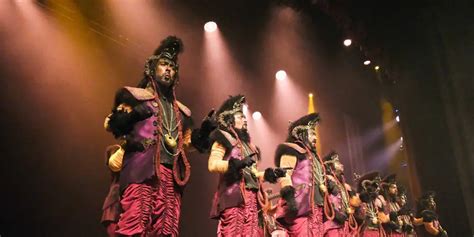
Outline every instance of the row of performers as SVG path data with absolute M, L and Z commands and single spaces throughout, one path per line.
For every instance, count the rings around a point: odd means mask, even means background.
M 275 157 L 275 168 L 268 168 L 264 171 L 259 171 L 260 153 L 257 147 L 252 143 L 243 109 L 246 97 L 239 95 L 228 98 L 217 111 L 212 110 L 198 128 L 192 128 L 191 111 L 175 98 L 175 90 L 179 80 L 178 56 L 183 50 L 181 39 L 169 35 L 146 62 L 144 76 L 137 86 L 118 89 L 111 114 L 107 116 L 104 127 L 118 139 L 119 144 L 108 147 L 106 163 L 112 172 L 112 184 L 103 206 L 102 221 L 107 228 L 108 236 L 178 236 L 182 194 L 191 174 L 191 167 L 186 155 L 190 149 L 209 154 L 208 167 L 210 172 L 218 174 L 219 180 L 217 190 L 212 201 L 211 218 L 219 220 L 217 236 L 394 236 L 415 235 L 413 225 L 421 225 L 432 235 L 446 235 L 436 218 L 433 196 L 428 195 L 420 203 L 426 204 L 418 216 L 414 218 L 404 202 L 403 194 L 397 191 L 395 176 L 390 176 L 382 181 L 378 173 L 371 173 L 358 178 L 358 194 L 344 181 L 343 167 L 336 153 L 331 153 L 323 159 L 316 152 L 316 128 L 319 123 L 319 115 L 314 113 L 304 116 L 290 124 L 287 140 L 278 146 Z M 262 188 L 262 182 L 279 183 L 282 188 L 277 195 L 268 195 Z M 278 200 L 274 206 L 271 200 Z

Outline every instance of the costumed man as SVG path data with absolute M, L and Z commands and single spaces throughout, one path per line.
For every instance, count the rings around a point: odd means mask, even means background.
M 398 195 L 397 202 L 400 207 L 400 210 L 398 211 L 399 217 L 402 221 L 402 231 L 406 237 L 417 237 L 414 227 L 413 221 L 414 213 L 412 209 L 410 207 L 408 201 L 406 189 L 402 186 L 399 185 L 398 190 Z
M 418 201 L 417 216 L 414 221 L 414 225 L 421 226 L 420 230 L 424 235 L 422 236 L 433 236 L 446 237 L 448 236 L 447 231 L 443 229 L 439 221 L 438 215 L 436 212 L 437 205 L 435 199 L 435 192 L 431 191 L 427 191 Z
M 397 201 L 399 195 L 398 191 L 398 187 L 396 179 L 396 174 L 392 174 L 385 177 L 381 183 L 382 189 L 381 193 L 382 193 L 384 204 L 384 208 L 385 214 L 388 214 L 390 220 L 384 224 L 384 228 L 387 236 L 394 237 L 402 237 L 404 236 L 402 228 L 403 228 L 403 221 L 399 212 L 401 208 Z
M 383 205 L 381 201 L 379 196 L 381 179 L 378 172 L 371 172 L 361 176 L 358 180 L 358 188 L 359 196 L 362 202 L 360 208 L 358 208 L 356 212 L 356 216 L 360 223 L 360 237 L 381 237 L 385 236 L 385 232 L 382 225 L 383 223 L 387 223 L 390 219 L 384 212 Z
M 101 222 L 106 229 L 107 233 L 109 237 L 116 237 L 118 236 L 115 232 L 118 221 L 121 213 L 119 180 L 121 165 L 120 165 L 123 158 L 124 152 L 123 148 L 119 145 L 112 145 L 106 148 L 106 164 L 111 174 L 111 182 L 108 194 L 107 195 L 103 204 Z
M 245 102 L 245 97 L 241 95 L 229 97 L 216 112 L 216 120 L 219 127 L 211 133 L 211 140 L 212 146 L 208 162 L 208 171 L 219 174 L 218 186 L 213 199 L 210 216 L 213 219 L 219 219 L 218 223 L 217 236 L 228 237 L 240 236 L 251 237 L 263 235 L 263 230 L 259 224 L 259 213 L 261 209 L 260 203 L 263 195 L 260 180 L 263 176 L 263 172 L 257 172 L 257 165 L 260 158 L 259 150 L 251 141 L 250 135 L 247 130 L 247 121 L 243 109 Z
M 328 183 L 328 190 L 330 194 L 329 200 L 334 210 L 334 220 L 326 220 L 324 224 L 325 228 L 325 237 L 335 237 L 356 236 L 358 229 L 358 225 L 354 215 L 355 209 L 359 207 L 361 203 L 359 197 L 352 189 L 350 185 L 345 182 L 344 171 L 344 165 L 340 162 L 338 153 L 333 151 L 323 158 L 325 165 Z
M 286 230 L 288 236 L 323 236 L 324 232 L 323 219 L 323 208 L 325 204 L 330 206 L 327 200 L 327 191 L 325 171 L 322 160 L 318 155 L 316 149 L 317 134 L 316 133 L 316 127 L 320 119 L 318 113 L 311 113 L 290 124 L 288 132 L 288 136 L 285 143 L 279 145 L 276 150 L 275 159 L 275 165 L 287 171 L 285 176 L 278 179 L 281 188 L 280 192 L 282 197 L 279 202 L 279 206 L 277 212 L 277 220 L 280 226 Z
M 170 36 L 163 40 L 152 56 L 146 60 L 144 77 L 136 87 L 124 87 L 117 92 L 112 112 L 107 118 L 108 127 L 115 137 L 125 141 L 123 163 L 121 164 L 120 179 L 121 205 L 123 212 L 117 225 L 116 233 L 127 236 L 135 235 L 146 236 L 178 236 L 182 192 L 190 176 L 190 166 L 184 149 L 191 145 L 203 152 L 209 145 L 208 137 L 210 132 L 214 129 L 213 124 L 209 118 L 205 119 L 200 129 L 192 130 L 191 111 L 176 99 L 175 92 L 179 77 L 178 55 L 183 49 L 182 41 L 174 36 Z M 112 159 L 108 162 L 117 162 Z

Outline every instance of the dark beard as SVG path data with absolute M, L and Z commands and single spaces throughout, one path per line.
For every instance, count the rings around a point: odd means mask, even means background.
M 174 85 L 175 79 L 176 78 L 172 78 L 168 80 L 170 81 L 166 81 L 164 78 L 164 74 L 162 77 L 159 77 L 155 76 L 155 80 L 157 83 L 163 87 L 172 87 Z
M 395 194 L 390 194 L 389 192 L 388 198 L 389 196 L 389 201 L 395 203 L 397 200 L 397 195 Z
M 244 142 L 249 143 L 250 141 L 250 136 L 247 129 L 235 129 L 235 131 L 237 134 L 240 140 Z
M 305 139 L 304 143 L 312 152 L 317 153 L 317 151 L 316 144 L 314 144 L 307 139 Z
M 166 85 L 161 82 L 160 79 L 155 79 L 156 84 L 157 86 L 158 94 L 163 96 L 167 98 L 172 100 L 174 96 L 173 90 L 174 90 L 173 84 L 169 85 Z
M 336 177 L 341 183 L 343 183 L 344 179 L 343 175 L 344 177 L 344 175 L 343 171 L 335 171 Z

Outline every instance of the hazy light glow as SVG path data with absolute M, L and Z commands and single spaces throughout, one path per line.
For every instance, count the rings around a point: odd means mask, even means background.
M 365 62 L 364 60 L 364 65 L 370 65 L 371 61 L 370 60 L 366 60 Z
M 252 114 L 252 118 L 255 120 L 258 120 L 262 118 L 262 114 L 258 111 L 256 111 Z
M 217 29 L 217 24 L 215 22 L 211 21 L 207 22 L 204 26 L 204 29 L 205 31 L 210 33 L 216 31 Z
M 397 120 L 395 121 L 400 122 L 400 118 L 397 114 L 396 119 Z
M 308 94 L 309 97 L 313 97 L 313 94 L 311 93 Z
M 249 113 L 248 105 L 246 104 L 245 104 L 243 106 L 243 112 L 247 117 Z
M 277 80 L 281 81 L 287 78 L 287 75 L 285 71 L 283 70 L 279 70 L 276 74 L 275 76 Z
M 374 67 L 377 72 L 380 68 L 378 65 Z
M 345 39 L 343 43 L 346 47 L 350 46 L 352 43 L 351 39 Z

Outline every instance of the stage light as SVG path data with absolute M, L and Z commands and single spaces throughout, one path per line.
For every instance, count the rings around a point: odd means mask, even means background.
M 378 65 L 374 67 L 377 72 L 380 68 Z
M 285 71 L 283 70 L 279 70 L 276 74 L 275 76 L 277 80 L 281 81 L 287 78 L 287 75 Z
M 403 143 L 403 137 L 400 137 L 400 139 Z
M 366 60 L 365 62 L 364 60 L 364 65 L 368 65 L 372 62 L 370 60 Z
M 310 93 L 307 95 L 311 98 L 314 96 L 312 95 L 314 94 Z
M 400 122 L 400 118 L 397 114 L 396 119 L 397 120 L 395 121 Z
M 217 24 L 215 22 L 211 21 L 207 22 L 204 26 L 204 30 L 207 32 L 213 32 L 217 30 Z
M 243 110 L 244 114 L 248 114 L 249 110 L 248 109 L 248 105 L 246 104 L 243 105 Z
M 350 46 L 352 43 L 351 39 L 345 39 L 343 43 L 346 47 Z
M 252 118 L 255 120 L 258 120 L 262 118 L 262 114 L 259 112 L 257 111 L 252 114 Z

